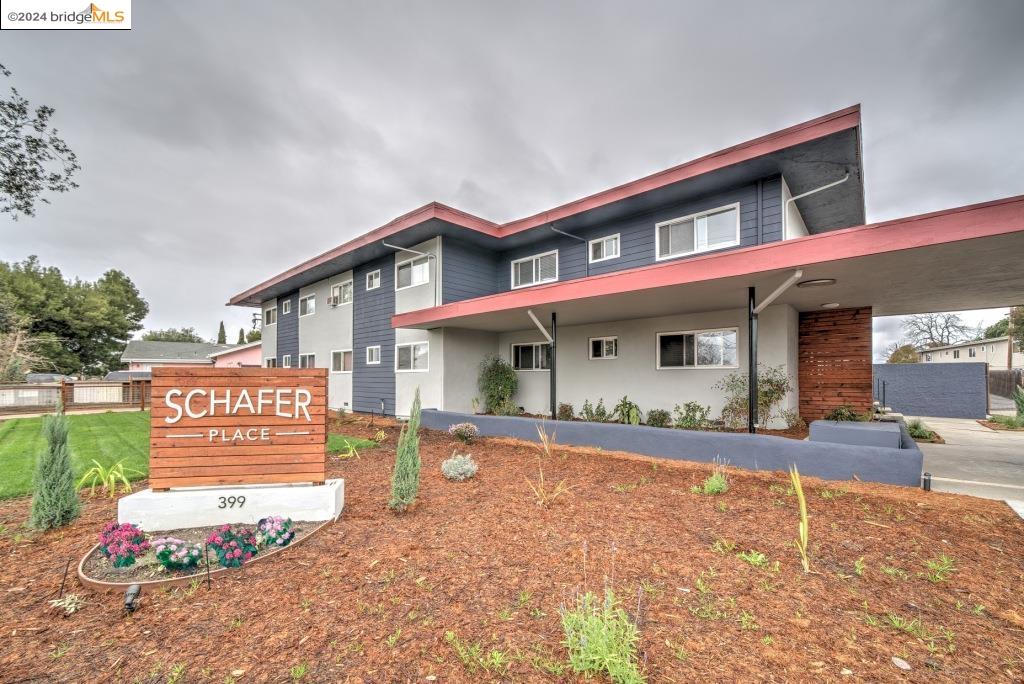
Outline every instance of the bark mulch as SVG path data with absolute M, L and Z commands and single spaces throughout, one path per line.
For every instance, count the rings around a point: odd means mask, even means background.
M 566 669 L 558 610 L 582 589 L 613 588 L 639 623 L 641 659 L 649 681 L 1022 681 L 1024 667 L 1024 523 L 1002 502 L 863 483 L 803 479 L 810 512 L 811 574 L 804 574 L 794 547 L 798 507 L 783 474 L 732 472 L 729 492 L 715 498 L 690 492 L 709 472 L 706 465 L 659 461 L 585 449 L 560 448 L 542 464 L 549 486 L 564 478 L 572 488 L 546 511 L 537 507 L 525 479 L 537 479 L 538 452 L 534 444 L 486 438 L 464 448 L 442 433 L 423 431 L 421 448 L 423 469 L 419 501 L 411 511 L 397 516 L 386 508 L 397 427 L 387 424 L 385 445 L 344 461 L 331 457 L 329 475 L 347 480 L 344 516 L 299 546 L 199 587 L 146 593 L 138 613 L 123 616 L 120 596 L 89 592 L 71 583 L 88 601 L 80 612 L 62 619 L 45 602 L 57 594 L 65 561 L 82 557 L 116 507 L 106 499 L 86 499 L 82 518 L 63 530 L 25 536 L 26 498 L 0 504 L 0 681 L 271 681 L 364 682 L 577 681 Z M 475 480 L 447 483 L 438 466 L 455 449 L 470 451 L 481 467 Z M 466 649 L 478 645 L 491 669 L 456 654 L 449 631 Z M 929 580 L 927 563 L 945 553 L 955 570 Z M 346 433 L 371 438 L 380 426 L 352 420 L 343 426 Z M 765 567 L 755 567 L 735 555 L 752 549 L 766 555 Z M 894 656 L 909 663 L 910 672 L 896 668 Z

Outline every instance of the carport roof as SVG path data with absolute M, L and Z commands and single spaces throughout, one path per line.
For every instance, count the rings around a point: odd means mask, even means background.
M 746 307 L 747 286 L 756 286 L 759 301 L 799 268 L 804 280 L 834 278 L 836 283 L 828 287 L 789 288 L 775 302 L 794 306 L 799 311 L 819 310 L 826 303 L 844 307 L 872 306 L 875 316 L 1007 306 L 1024 301 L 1024 195 L 1011 198 L 805 237 L 579 279 L 526 288 L 395 315 L 391 324 L 397 328 L 455 327 L 507 332 L 531 327 L 525 314 L 529 308 L 542 317 L 556 311 L 561 326 Z

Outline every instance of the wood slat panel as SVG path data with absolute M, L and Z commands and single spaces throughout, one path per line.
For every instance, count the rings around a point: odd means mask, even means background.
M 214 444 L 198 438 L 150 438 L 150 448 L 193 448 L 200 446 L 204 448 L 211 447 L 224 449 L 238 447 L 238 443 L 226 443 Z M 274 438 L 271 443 L 275 445 L 311 445 L 316 444 L 325 445 L 325 435 L 320 434 L 280 436 Z M 266 446 L 268 442 L 260 442 L 259 445 Z
M 229 456 L 223 456 L 211 455 L 195 457 L 164 457 L 152 458 L 150 462 L 151 472 L 158 468 L 173 467 L 206 467 L 222 465 L 239 465 L 252 464 L 256 465 L 305 463 L 306 464 L 322 464 L 325 458 L 325 453 L 310 452 L 302 454 L 267 454 L 263 455 L 241 454 Z
M 256 457 L 276 454 L 287 455 L 292 454 L 315 453 L 308 444 L 275 444 L 273 445 L 258 445 L 254 446 L 244 445 L 200 446 L 191 448 L 187 451 L 190 457 L 216 456 L 224 457 L 236 455 L 242 456 L 249 455 Z M 150 458 L 183 457 L 180 448 L 170 447 L 152 447 L 150 453 Z
M 801 313 L 799 323 L 798 374 L 800 415 L 806 420 L 811 421 L 822 417 L 839 406 L 847 403 L 857 412 L 869 411 L 872 404 L 872 359 L 871 336 L 872 332 L 871 307 L 863 308 Z
M 151 470 L 151 477 L 164 478 L 173 478 L 203 476 L 208 473 L 212 475 L 250 475 L 308 473 L 315 473 L 320 472 L 315 464 L 301 463 L 293 464 L 273 463 L 271 464 L 246 464 L 198 466 L 165 466 L 161 465 Z
M 311 412 L 312 422 L 308 423 L 302 418 L 299 423 L 293 418 L 287 418 L 275 416 L 243 414 L 236 417 L 228 416 L 208 416 L 201 418 L 190 418 L 184 416 L 176 423 L 167 423 L 164 416 L 156 416 L 152 423 L 154 427 L 161 427 L 174 430 L 180 425 L 186 424 L 190 427 L 222 427 L 231 426 L 244 427 L 267 426 L 280 426 L 299 427 L 303 425 L 325 425 L 325 414 L 322 413 L 318 415 Z
M 150 484 L 153 489 L 165 489 L 177 487 L 212 486 L 216 485 L 292 483 L 307 482 L 323 482 L 324 478 L 322 473 L 291 473 L 263 475 L 222 475 L 200 476 L 181 478 L 150 478 Z M 216 495 L 212 491 L 211 496 Z

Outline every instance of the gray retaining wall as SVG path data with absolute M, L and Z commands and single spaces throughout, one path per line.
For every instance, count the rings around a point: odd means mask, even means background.
M 445 431 L 453 423 L 468 422 L 475 424 L 483 436 L 507 436 L 534 442 L 538 441 L 536 426 L 544 422 L 548 433 L 555 432 L 557 444 L 597 447 L 607 450 L 622 451 L 677 460 L 712 462 L 717 456 L 732 465 L 752 470 L 786 471 L 795 463 L 801 474 L 834 480 L 848 480 L 855 476 L 861 480 L 916 487 L 920 485 L 923 461 L 921 452 L 907 434 L 901 449 L 794 440 L 775 436 L 695 431 L 604 423 L 592 423 L 573 421 L 542 421 L 534 418 L 474 415 L 425 409 L 422 413 L 422 426 Z
M 887 406 L 905 415 L 960 418 L 984 418 L 988 411 L 988 393 L 987 364 L 982 362 L 944 363 L 875 364 L 873 368 L 876 399 L 881 401 L 881 381 L 885 381 L 885 402 Z

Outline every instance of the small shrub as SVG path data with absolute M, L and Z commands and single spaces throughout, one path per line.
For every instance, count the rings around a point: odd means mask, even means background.
M 1011 416 L 993 415 L 991 417 L 991 421 L 1003 425 L 1008 428 L 1013 429 L 1024 429 L 1024 416 L 1019 416 L 1015 417 Z
M 559 403 L 557 410 L 557 419 L 561 421 L 572 421 L 575 417 L 575 413 L 573 405 L 570 403 Z
M 41 530 L 58 528 L 68 524 L 80 515 L 80 502 L 75 484 L 69 448 L 67 443 L 69 427 L 67 419 L 58 407 L 58 411 L 55 415 L 46 416 L 43 423 L 43 430 L 46 442 L 46 449 L 38 458 L 34 474 L 33 491 L 30 519 L 30 526 Z
M 538 455 L 538 479 L 536 483 L 526 478 L 527 483 L 534 495 L 538 506 L 542 508 L 548 508 L 557 498 L 571 490 L 571 488 L 564 479 L 557 483 L 553 489 L 549 489 L 544 476 L 542 455 L 549 459 L 552 457 L 555 434 L 549 435 L 541 424 L 536 426 L 541 445 Z
M 953 573 L 957 572 L 954 560 L 943 552 L 938 558 L 926 561 L 925 565 L 928 571 L 922 575 L 931 582 L 936 583 L 947 581 Z
M 207 543 L 210 549 L 214 550 L 221 566 L 228 568 L 238 568 L 258 553 L 257 539 L 253 533 L 244 528 L 232 529 L 230 525 L 225 524 L 218 530 L 211 533 L 207 539 Z
M 574 672 L 587 675 L 606 674 L 615 684 L 640 684 L 646 680 L 639 670 L 637 651 L 639 636 L 638 629 L 618 603 L 613 593 L 609 588 L 603 601 L 590 592 L 578 597 L 575 606 L 561 609 L 561 618 L 564 635 L 563 644 L 569 652 L 569 664 Z
M 257 546 L 261 548 L 285 547 L 293 541 L 296 533 L 293 522 L 290 518 L 285 518 L 281 516 L 269 516 L 260 520 L 257 525 Z
M 460 454 L 453 452 L 452 456 L 442 462 L 441 469 L 443 476 L 448 480 L 460 482 L 474 477 L 478 469 L 477 465 L 470 454 Z
M 161 537 L 151 541 L 151 546 L 160 565 L 169 570 L 185 570 L 195 567 L 202 558 L 202 548 L 199 544 L 191 543 L 172 537 Z
M 419 454 L 419 439 L 418 432 L 421 416 L 420 392 L 417 387 L 408 422 L 403 426 L 397 443 L 395 467 L 392 474 L 392 487 L 389 507 L 397 512 L 403 512 L 414 502 L 418 492 L 421 461 Z
M 523 410 L 513 399 L 509 398 L 494 407 L 493 412 L 495 415 L 504 416 L 517 416 L 522 414 Z
M 926 427 L 920 418 L 915 418 L 906 424 L 910 436 L 915 439 L 930 440 L 935 438 L 935 433 Z
M 767 568 L 769 564 L 767 556 L 763 553 L 752 549 L 735 554 L 737 557 L 747 563 L 755 567 L 762 568 Z
M 707 477 L 703 482 L 701 486 L 695 486 L 690 490 L 694 493 L 709 495 L 719 495 L 725 493 L 729 488 L 728 478 L 725 471 L 725 465 L 716 460 L 712 474 Z
M 661 409 L 652 409 L 648 411 L 647 416 L 646 424 L 653 427 L 665 428 L 670 426 L 671 420 L 671 415 L 667 410 Z
M 448 430 L 449 434 L 455 437 L 464 443 L 468 444 L 479 435 L 479 430 L 475 424 L 466 422 L 451 425 Z
M 90 496 L 95 496 L 95 491 L 98 485 L 105 491 L 112 500 L 116 495 L 119 484 L 124 494 L 132 491 L 131 485 L 127 477 L 128 470 L 124 468 L 123 461 L 119 461 L 107 468 L 94 459 L 92 459 L 93 466 L 87 470 L 79 481 L 77 487 L 82 488 L 88 481 L 90 488 Z M 134 474 L 142 474 L 133 470 Z
M 800 415 L 797 409 L 786 409 L 780 413 L 780 417 L 785 423 L 788 430 L 801 430 L 807 427 L 807 423 Z
M 117 522 L 109 522 L 102 530 L 99 535 L 100 551 L 117 568 L 128 567 L 136 562 L 136 558 L 150 547 L 150 543 L 146 540 L 143 531 L 134 525 L 129 523 L 118 524 Z
M 60 598 L 48 601 L 52 607 L 62 610 L 66 616 L 70 616 L 82 608 L 86 602 L 84 598 L 77 594 L 73 593 L 69 593 Z
M 623 396 L 613 411 L 613 415 L 618 422 L 624 424 L 639 425 L 643 418 L 643 414 L 639 406 L 634 402 L 629 400 L 628 396 Z
M 608 422 L 610 416 L 608 411 L 604 405 L 603 399 L 599 399 L 596 408 L 589 400 L 585 400 L 580 415 L 585 421 L 592 422 Z
M 499 413 L 498 409 L 511 401 L 518 388 L 518 377 L 511 364 L 495 355 L 488 355 L 481 363 L 479 367 L 478 385 L 484 399 L 485 409 L 498 415 L 511 415 Z
M 851 406 L 847 405 L 844 405 L 837 407 L 825 415 L 824 419 L 834 421 L 847 421 L 852 422 L 861 420 L 861 416 L 855 412 Z
M 677 404 L 674 409 L 675 416 L 674 423 L 674 427 L 682 429 L 699 430 L 707 429 L 709 422 L 710 406 L 706 406 L 694 401 L 688 401 L 681 406 Z
M 1024 387 L 1018 386 L 1012 394 L 1012 398 L 1015 404 L 1016 414 L 1017 418 L 1021 419 L 1024 418 Z
M 794 390 L 793 385 L 783 366 L 758 366 L 758 417 L 760 427 L 765 428 L 772 416 L 775 406 Z M 748 386 L 749 379 L 746 371 L 736 370 L 714 385 L 714 388 L 722 390 L 727 394 L 721 417 L 726 425 L 732 428 L 742 427 L 747 421 L 749 399 Z

